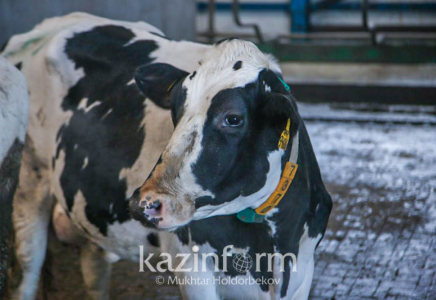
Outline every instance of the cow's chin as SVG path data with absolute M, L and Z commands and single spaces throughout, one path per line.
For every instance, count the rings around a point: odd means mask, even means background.
M 164 222 L 164 220 L 163 220 L 153 227 L 157 230 L 167 232 L 173 232 L 180 228 L 189 224 L 191 220 L 184 222 Z M 164 223 L 161 223 L 162 222 Z
M 189 219 L 185 221 L 177 220 L 167 216 L 162 217 L 158 219 L 148 218 L 143 218 L 139 220 L 138 220 L 144 227 L 148 228 L 152 228 L 159 231 L 171 232 L 175 231 L 180 228 L 189 224 L 192 220 L 193 219 Z

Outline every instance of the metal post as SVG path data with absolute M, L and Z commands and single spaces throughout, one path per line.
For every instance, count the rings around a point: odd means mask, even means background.
M 260 29 L 258 25 L 254 24 L 244 24 L 240 21 L 239 14 L 239 1 L 237 0 L 233 0 L 232 7 L 233 17 L 236 24 L 240 27 L 252 27 L 254 30 L 257 38 L 261 44 L 264 43 L 264 40 Z
M 209 26 L 208 30 L 209 38 L 210 43 L 213 43 L 215 38 L 215 0 L 209 0 L 209 8 L 208 6 L 209 12 Z
M 362 6 L 362 18 L 363 28 L 366 30 L 368 30 L 368 0 L 361 0 L 363 1 Z
M 310 26 L 309 13 L 309 0 L 292 0 L 291 5 L 291 31 L 293 32 L 304 33 L 308 31 Z

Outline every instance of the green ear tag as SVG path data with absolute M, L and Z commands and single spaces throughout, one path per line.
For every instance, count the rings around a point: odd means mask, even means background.
M 237 214 L 237 218 L 241 221 L 247 223 L 263 223 L 265 217 L 256 213 L 253 209 L 248 208 L 242 211 L 241 211 Z
M 279 79 L 282 83 L 287 91 L 291 90 L 290 89 L 290 87 L 285 83 L 283 79 L 278 76 Z

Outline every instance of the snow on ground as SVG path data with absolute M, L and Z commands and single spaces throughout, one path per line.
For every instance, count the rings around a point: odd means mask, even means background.
M 313 299 L 327 299 L 333 297 L 337 299 L 350 299 L 366 297 L 381 299 L 392 297 L 404 299 L 436 299 L 436 127 L 407 125 L 306 122 L 323 177 L 333 198 L 334 206 L 326 235 L 317 252 L 317 262 L 312 295 Z

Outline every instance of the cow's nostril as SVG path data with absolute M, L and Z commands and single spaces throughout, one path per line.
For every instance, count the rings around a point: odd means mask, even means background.
M 158 199 L 152 202 L 148 202 L 145 206 L 145 208 L 144 212 L 147 216 L 152 217 L 160 216 L 162 208 L 162 204 L 160 200 Z

